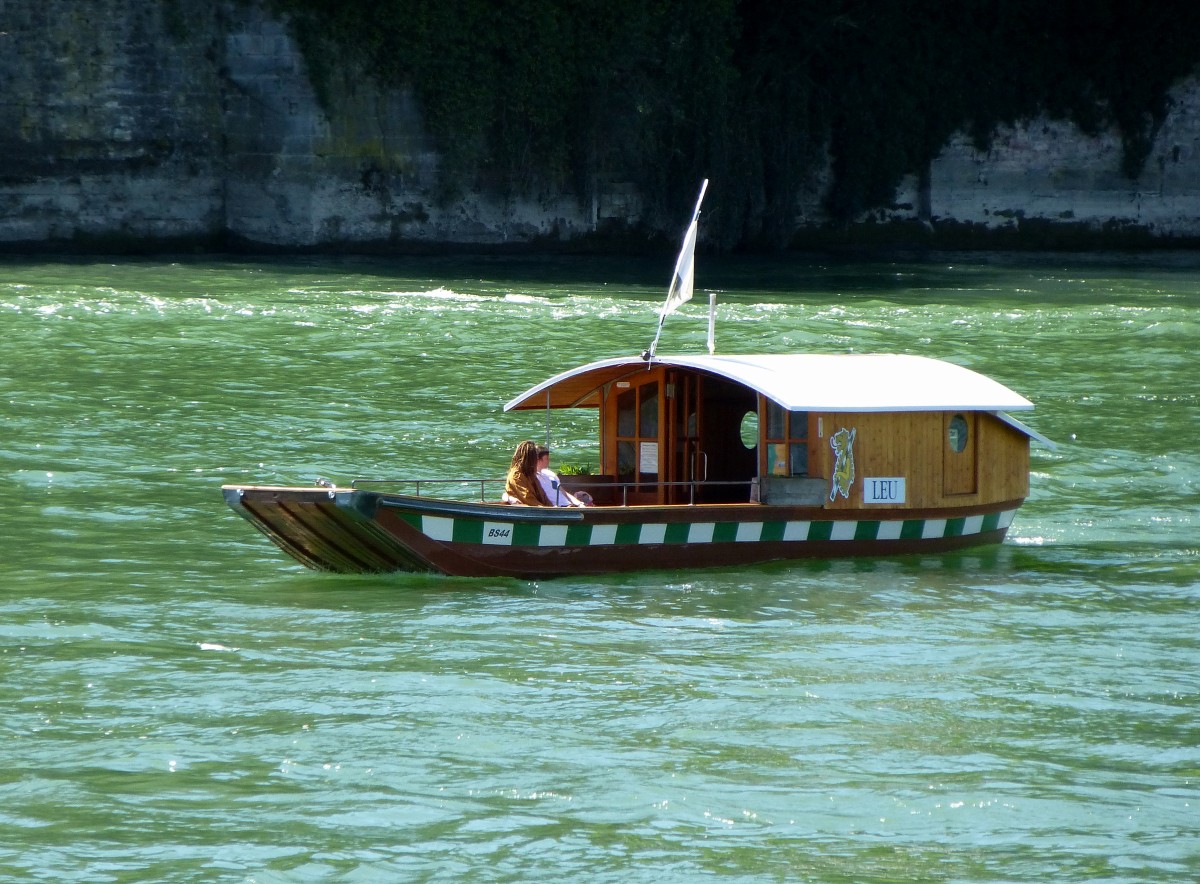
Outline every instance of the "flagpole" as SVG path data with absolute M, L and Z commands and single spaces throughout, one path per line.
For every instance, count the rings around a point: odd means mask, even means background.
M 706 177 L 702 183 L 691 220 L 685 234 L 682 247 L 678 257 L 666 301 L 660 310 L 658 326 L 652 343 L 649 349 L 642 354 L 647 362 L 653 358 L 666 317 L 682 304 L 691 298 L 694 276 L 694 253 L 697 237 L 698 219 L 702 202 L 709 182 Z
M 709 356 L 714 355 L 715 351 L 715 328 L 716 306 L 716 292 L 709 292 L 709 305 L 708 328 L 707 344 Z

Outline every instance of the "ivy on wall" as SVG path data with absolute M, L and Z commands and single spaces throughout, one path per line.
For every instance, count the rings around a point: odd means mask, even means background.
M 1146 4 L 1125 0 L 963 0 L 945 4 L 905 0 L 506 0 L 272 0 L 293 22 L 318 89 L 332 66 L 352 64 L 386 86 L 412 86 L 443 159 L 443 186 L 517 195 L 570 188 L 586 201 L 599 180 L 633 181 L 645 197 L 649 223 L 685 216 L 700 177 L 721 181 L 720 199 L 711 201 L 707 232 L 723 247 L 784 246 L 795 230 L 796 194 L 811 172 L 831 160 L 834 174 L 827 207 L 836 221 L 889 202 L 902 176 L 922 170 L 956 131 L 970 131 L 982 150 L 998 125 L 1043 114 L 1072 121 L 1091 134 L 1116 126 L 1124 142 L 1123 169 L 1132 178 L 1140 172 L 1166 111 L 1168 89 L 1200 63 L 1200 5 L 1191 0 Z

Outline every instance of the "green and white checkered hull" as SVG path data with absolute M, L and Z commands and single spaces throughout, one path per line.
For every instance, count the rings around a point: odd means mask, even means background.
M 648 569 L 709 567 L 790 559 L 937 552 L 1001 542 L 1021 501 L 1013 501 L 981 510 L 909 511 L 826 510 L 819 507 L 787 507 L 752 504 L 545 509 L 466 503 L 376 492 L 230 486 L 225 491 L 227 502 L 290 554 L 314 569 L 347 572 L 426 570 L 465 576 L 505 575 L 529 578 Z

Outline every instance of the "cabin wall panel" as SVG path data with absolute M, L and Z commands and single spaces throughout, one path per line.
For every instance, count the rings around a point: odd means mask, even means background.
M 825 463 L 824 475 L 829 480 L 831 489 L 837 459 L 829 440 L 841 429 L 853 429 L 855 433 L 853 452 L 855 477 L 848 498 L 838 496 L 826 504 L 831 508 L 854 508 L 862 506 L 862 483 L 864 478 L 904 477 L 906 481 L 906 506 L 933 506 L 940 500 L 940 490 L 934 487 L 934 480 L 941 484 L 940 420 L 939 416 L 916 413 L 834 413 L 823 415 L 824 437 L 818 440 Z M 931 416 L 938 419 L 936 425 L 930 421 Z
M 1028 436 L 991 415 L 981 414 L 977 421 L 979 441 L 979 490 L 981 499 L 999 501 L 1025 498 L 1028 494 L 1030 457 Z
M 810 476 L 823 477 L 831 491 L 836 457 L 829 440 L 841 428 L 854 429 L 854 477 L 849 497 L 825 501 L 828 508 L 856 508 L 862 506 L 863 479 L 901 477 L 906 479 L 906 507 L 917 508 L 978 504 L 1025 498 L 1028 491 L 1029 443 L 1025 435 L 987 413 L 976 413 L 971 425 L 977 472 L 973 493 L 946 494 L 946 458 L 950 455 L 946 431 L 947 416 L 940 412 L 900 412 L 896 413 L 826 413 L 819 415 L 822 433 L 816 436 L 810 458 Z

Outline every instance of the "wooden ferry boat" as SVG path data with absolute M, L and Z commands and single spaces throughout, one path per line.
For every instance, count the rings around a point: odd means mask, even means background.
M 429 571 L 468 576 L 504 575 L 527 578 L 658 568 L 671 569 L 757 563 L 781 559 L 940 552 L 1001 541 L 1028 491 L 1030 441 L 1048 441 L 1007 413 L 1033 408 L 1031 402 L 982 374 L 939 360 L 907 355 L 801 355 L 628 357 L 597 361 L 554 376 L 510 401 L 504 409 L 589 408 L 600 412 L 600 474 L 563 478 L 570 490 L 589 490 L 597 505 L 588 508 L 516 507 L 499 503 L 502 480 L 469 480 L 481 499 L 469 502 L 424 494 L 418 482 L 409 493 L 372 489 L 365 481 L 348 488 L 224 486 L 225 500 L 288 553 L 312 568 L 340 572 Z
M 396 491 L 358 480 L 350 488 L 224 486 L 225 500 L 287 553 L 314 569 L 341 572 L 429 571 L 453 575 L 539 578 L 656 568 L 675 569 L 758 563 L 784 559 L 939 552 L 1001 542 L 1028 491 L 1030 440 L 1050 443 L 1008 413 L 1033 408 L 1029 401 L 991 378 L 948 362 L 914 355 L 827 354 L 713 355 L 710 318 L 709 355 L 656 356 L 654 343 L 645 353 L 584 364 L 543 381 L 507 403 L 505 410 L 584 408 L 599 413 L 599 474 L 569 478 L 568 490 L 588 490 L 597 505 L 585 508 L 508 506 L 500 502 L 503 480 L 464 480 L 479 493 L 472 501 L 424 493 L 431 483 L 415 481 Z M 699 200 L 659 322 L 690 294 Z

